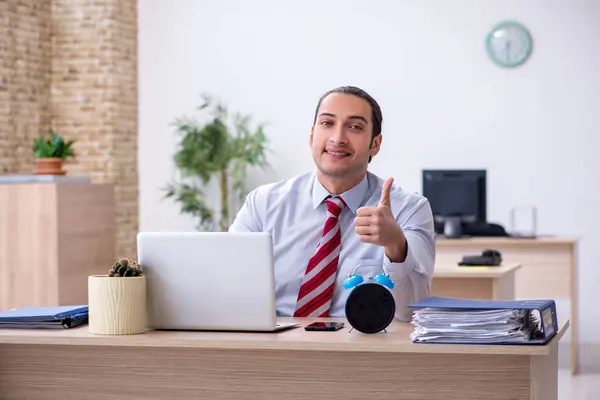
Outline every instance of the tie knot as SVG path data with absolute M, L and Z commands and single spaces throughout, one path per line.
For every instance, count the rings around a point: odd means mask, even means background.
M 337 218 L 340 214 L 345 205 L 345 203 L 342 198 L 338 197 L 331 197 L 326 199 L 327 205 L 328 213 L 330 217 Z

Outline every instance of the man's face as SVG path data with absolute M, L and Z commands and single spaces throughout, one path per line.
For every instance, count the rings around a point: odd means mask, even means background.
M 314 161 L 317 167 L 324 175 L 334 178 L 352 178 L 363 174 L 367 168 L 369 157 L 378 154 L 381 140 L 380 134 L 372 142 L 372 125 L 370 104 L 365 100 L 355 95 L 340 93 L 332 93 L 323 100 L 319 108 L 315 124 L 311 130 L 310 143 Z

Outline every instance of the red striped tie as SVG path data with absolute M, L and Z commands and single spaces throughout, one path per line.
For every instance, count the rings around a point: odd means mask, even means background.
M 328 317 L 335 284 L 341 243 L 341 237 L 338 218 L 345 204 L 341 198 L 327 198 L 328 217 L 326 221 L 321 239 L 315 254 L 309 261 L 298 296 L 294 317 Z

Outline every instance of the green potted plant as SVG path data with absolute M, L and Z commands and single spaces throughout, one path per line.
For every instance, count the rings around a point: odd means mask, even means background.
M 181 212 L 192 215 L 198 219 L 197 229 L 212 231 L 217 230 L 226 231 L 231 223 L 231 210 L 233 204 L 243 201 L 246 194 L 245 187 L 246 174 L 249 167 L 266 167 L 267 140 L 264 130 L 264 124 L 258 124 L 255 128 L 250 127 L 251 117 L 237 113 L 230 115 L 226 106 L 208 94 L 202 94 L 203 102 L 198 109 L 205 112 L 206 121 L 202 123 L 192 118 L 182 117 L 175 121 L 176 132 L 181 135 L 177 150 L 174 156 L 174 161 L 183 181 L 170 183 L 166 188 L 166 198 L 172 198 L 181 205 Z M 213 178 L 217 178 L 220 195 L 220 214 L 217 219 L 215 211 L 207 201 L 203 187 L 208 184 Z
M 66 142 L 61 136 L 57 135 L 53 129 L 49 129 L 49 137 L 42 136 L 35 139 L 33 145 L 33 150 L 36 161 L 36 165 L 35 174 L 65 175 L 66 171 L 62 169 L 64 159 L 75 156 L 72 147 L 75 141 L 73 140 Z
M 92 275 L 88 279 L 89 332 L 93 334 L 106 335 L 128 335 L 145 333 L 147 326 L 146 303 L 146 279 L 141 265 L 134 261 L 127 258 L 121 258 L 116 262 L 106 275 Z

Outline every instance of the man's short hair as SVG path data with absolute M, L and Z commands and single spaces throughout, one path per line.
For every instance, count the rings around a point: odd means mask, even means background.
M 364 90 L 354 86 L 342 86 L 330 90 L 321 96 L 317 105 L 314 116 L 313 125 L 316 123 L 319 109 L 322 102 L 327 96 L 333 93 L 341 93 L 355 95 L 365 100 L 369 103 L 371 108 L 372 130 L 372 138 L 374 138 L 381 133 L 382 125 L 382 112 L 380 107 L 376 100 Z

